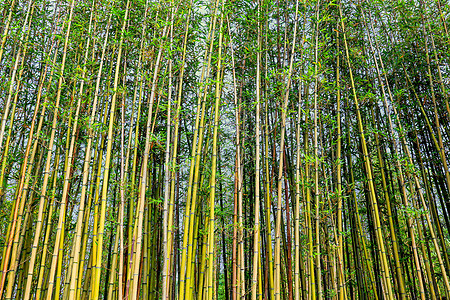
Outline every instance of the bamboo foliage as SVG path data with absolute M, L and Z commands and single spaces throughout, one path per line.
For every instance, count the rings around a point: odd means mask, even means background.
M 0 236 L 0 299 L 253 299 L 450 299 L 450 174 L 448 164 L 450 133 L 449 82 L 450 66 L 449 22 L 450 6 L 443 1 L 302 1 L 257 0 L 86 1 L 8 0 L 1 2 L 0 27 Z

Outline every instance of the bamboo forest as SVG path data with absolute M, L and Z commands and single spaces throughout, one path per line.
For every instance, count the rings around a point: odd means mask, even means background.
M 239 300 L 405 299 L 436 300 L 450 299 L 450 3 L 445 0 L 0 0 L 0 299 Z

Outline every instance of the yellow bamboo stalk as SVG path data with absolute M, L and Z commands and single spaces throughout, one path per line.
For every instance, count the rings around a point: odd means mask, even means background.
M 287 109 L 291 79 L 295 50 L 298 21 L 298 7 L 299 1 L 296 0 L 295 9 L 295 16 L 292 46 L 288 73 L 287 74 L 287 83 L 285 87 L 285 92 L 282 106 L 281 119 L 281 129 L 280 156 L 278 174 L 277 179 L 278 183 L 277 198 L 277 208 L 276 223 L 275 240 L 276 244 L 275 249 L 274 280 L 274 296 L 276 300 L 281 300 L 281 218 L 282 196 L 283 172 L 283 157 L 285 142 L 286 120 Z

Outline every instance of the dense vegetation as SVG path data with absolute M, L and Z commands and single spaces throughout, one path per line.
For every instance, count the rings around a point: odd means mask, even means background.
M 439 0 L 288 0 L 1 0 L 0 17 L 0 231 L 0 299 L 253 299 L 450 299 L 450 106 L 450 3 Z

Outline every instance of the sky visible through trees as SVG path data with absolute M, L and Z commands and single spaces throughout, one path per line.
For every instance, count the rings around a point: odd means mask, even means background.
M 266 300 L 327 299 L 450 299 L 450 34 L 450 3 L 440 0 L 59 0 L 0 0 L 0 299 L 177 299 Z

